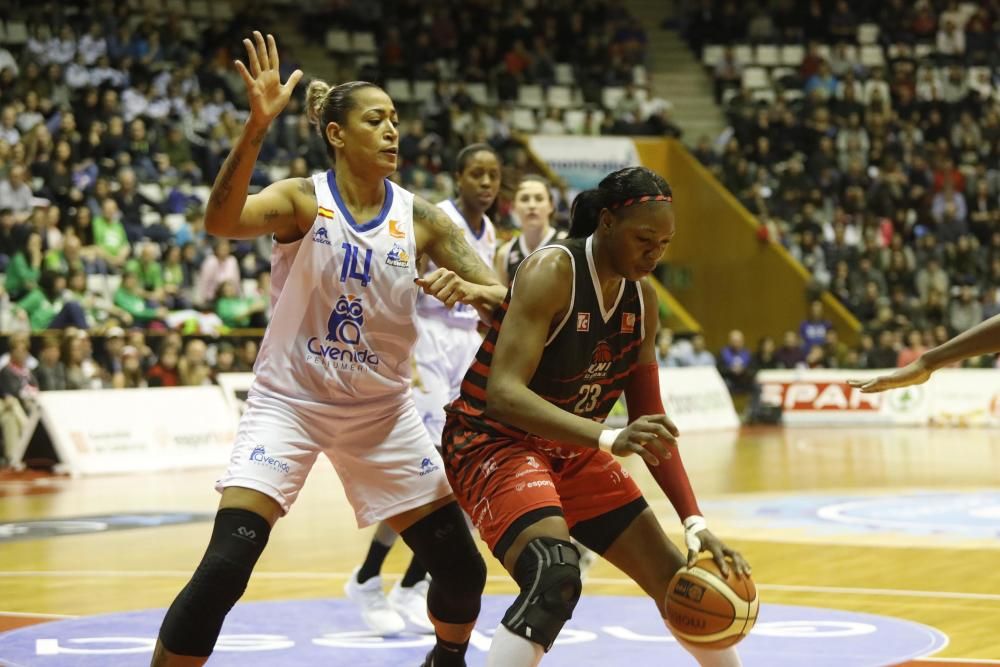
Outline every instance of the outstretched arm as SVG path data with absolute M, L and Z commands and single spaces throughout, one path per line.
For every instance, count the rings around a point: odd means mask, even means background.
M 869 380 L 849 380 L 849 384 L 865 393 L 871 393 L 923 383 L 928 379 L 935 370 L 975 356 L 1000 352 L 1000 315 L 986 320 L 946 342 L 925 352 L 914 362 L 889 374 Z
M 420 280 L 419 284 L 429 293 L 445 302 L 449 307 L 459 302 L 471 304 L 483 310 L 491 311 L 502 302 L 506 295 L 506 287 L 501 284 L 493 272 L 468 243 L 462 230 L 439 208 L 418 196 L 414 197 L 413 212 L 418 255 L 428 255 L 440 269 Z
M 254 42 L 243 40 L 248 54 L 249 69 L 237 60 L 236 67 L 246 84 L 250 107 L 250 114 L 243 130 L 234 145 L 214 182 L 205 216 L 206 231 L 215 235 L 233 238 L 251 238 L 267 233 L 275 234 L 279 240 L 290 241 L 302 237 L 302 227 L 314 220 L 316 211 L 315 197 L 310 179 L 290 179 L 273 184 L 256 195 L 247 196 L 250 179 L 262 144 L 272 121 L 284 108 L 302 72 L 297 69 L 282 86 L 278 71 L 279 59 L 274 37 L 268 34 L 267 43 L 260 32 L 254 31 Z

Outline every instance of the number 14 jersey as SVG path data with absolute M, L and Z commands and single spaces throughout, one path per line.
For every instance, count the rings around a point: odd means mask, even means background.
M 265 333 L 254 369 L 257 387 L 288 397 L 319 403 L 356 406 L 358 402 L 398 397 L 401 401 L 410 391 L 410 355 L 416 339 L 415 315 L 417 295 L 412 193 L 385 180 L 385 202 L 378 216 L 368 221 L 355 221 L 342 200 L 332 170 L 312 176 L 318 206 L 316 220 L 302 239 L 291 243 L 274 243 L 272 258 L 272 318 Z

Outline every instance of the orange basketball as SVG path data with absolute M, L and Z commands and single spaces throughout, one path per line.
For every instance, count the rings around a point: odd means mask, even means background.
M 751 631 L 757 619 L 759 604 L 758 594 L 752 579 L 739 577 L 731 569 L 728 577 L 723 576 L 711 558 L 703 558 L 692 568 L 682 567 L 674 576 L 669 584 L 666 602 L 667 621 L 675 636 L 688 642 L 707 648 L 726 648 L 739 642 Z

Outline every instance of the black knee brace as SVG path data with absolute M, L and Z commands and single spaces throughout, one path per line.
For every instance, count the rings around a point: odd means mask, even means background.
M 542 537 L 530 540 L 516 561 L 514 577 L 520 588 L 520 593 L 502 620 L 502 624 L 510 631 L 542 646 L 546 652 L 550 649 L 566 621 L 570 619 L 581 594 L 582 585 L 579 564 L 579 552 L 572 543 L 554 538 Z
M 453 502 L 440 508 L 403 531 L 401 535 L 416 557 L 432 577 L 427 597 L 429 613 L 436 619 L 446 623 L 463 624 L 474 622 L 478 616 L 486 578 L 486 565 L 476 546 L 468 527 L 464 516 L 457 503 Z
M 210 543 L 193 576 L 171 605 L 161 626 L 159 637 L 164 647 L 174 654 L 199 657 L 211 655 L 226 615 L 243 593 L 255 565 L 267 542 L 271 528 L 267 521 L 258 514 L 243 509 L 221 509 L 217 513 Z

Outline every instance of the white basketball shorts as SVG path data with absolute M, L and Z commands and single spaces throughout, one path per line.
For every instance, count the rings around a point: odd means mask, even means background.
M 430 317 L 419 319 L 418 338 L 413 352 L 421 385 L 413 388 L 413 400 L 434 445 L 439 448 L 446 417 L 444 407 L 458 397 L 463 378 L 471 365 L 482 342 L 482 338 L 475 329 L 466 329 L 450 326 L 440 319 Z
M 440 455 L 430 439 L 410 398 L 375 405 L 333 406 L 277 396 L 255 386 L 249 392 L 245 411 L 240 421 L 229 467 L 216 484 L 217 491 L 232 486 L 254 489 L 274 499 L 287 514 L 318 455 L 324 453 L 336 470 L 355 513 L 358 526 L 362 528 L 444 497 L 451 493 Z

